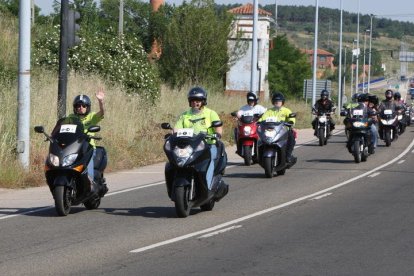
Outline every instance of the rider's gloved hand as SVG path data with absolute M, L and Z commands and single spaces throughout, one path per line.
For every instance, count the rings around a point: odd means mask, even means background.
M 215 137 L 218 139 L 221 139 L 222 135 L 218 133 L 215 133 Z

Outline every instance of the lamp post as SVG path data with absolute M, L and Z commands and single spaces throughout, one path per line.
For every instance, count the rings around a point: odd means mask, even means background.
M 365 92 L 365 73 L 366 57 L 366 33 L 371 31 L 369 30 L 369 28 L 368 30 L 365 30 L 364 35 L 364 46 L 363 55 L 364 53 L 363 60 L 363 92 Z
M 315 104 L 316 100 L 316 84 L 317 64 L 317 59 L 318 51 L 317 47 L 318 43 L 318 14 L 319 4 L 318 0 L 316 0 L 315 7 L 315 26 L 314 43 L 313 62 L 313 68 L 312 95 L 312 106 Z
M 355 86 L 355 92 L 358 93 L 359 71 L 359 56 L 360 52 L 359 45 L 359 34 L 360 16 L 360 0 L 358 0 L 358 6 L 357 23 L 357 46 L 356 65 L 356 70 L 355 81 L 356 79 Z
M 342 0 L 340 2 L 340 30 L 339 49 L 339 64 L 338 68 L 339 73 L 338 78 L 338 116 L 340 112 L 340 108 L 342 100 L 343 95 L 342 92 L 342 50 L 342 28 L 343 20 L 342 22 L 343 17 Z
M 351 78 L 350 93 L 352 98 L 353 93 L 353 89 L 354 85 L 353 87 L 354 79 L 354 71 L 353 67 L 354 63 L 354 55 L 355 47 L 354 49 L 356 40 L 355 38 L 352 42 L 352 49 L 351 66 Z
M 370 87 L 371 69 L 371 54 L 372 36 L 372 30 L 373 14 L 371 14 L 370 17 L 370 30 L 369 47 L 369 57 L 368 66 L 369 64 L 368 71 L 368 88 L 367 86 L 368 94 L 370 91 Z
M 343 87 L 342 95 L 345 95 L 346 97 L 346 74 L 347 70 L 346 70 L 347 54 L 347 50 L 348 48 L 345 44 L 344 56 L 344 60 L 343 77 L 343 83 L 342 87 Z

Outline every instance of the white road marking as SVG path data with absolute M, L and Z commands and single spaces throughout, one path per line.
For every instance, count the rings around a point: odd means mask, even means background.
M 223 229 L 213 232 L 207 234 L 202 236 L 198 237 L 199 239 L 204 238 L 208 238 L 222 233 L 230 231 L 234 229 L 236 229 L 242 227 L 242 225 L 237 225 L 233 226 Z
M 321 195 L 313 198 L 309 200 L 318 200 L 322 198 L 323 198 L 333 194 L 331 193 L 328 193 Z
M 411 153 L 414 153 L 414 150 L 412 150 Z
M 401 160 L 396 163 L 401 164 L 405 162 L 405 160 Z
M 376 172 L 372 174 L 367 177 L 371 177 L 372 178 L 377 176 L 381 174 L 380 172 Z
M 377 167 L 358 176 L 356 176 L 343 182 L 330 187 L 308 195 L 298 198 L 292 200 L 279 205 L 268 208 L 233 220 L 208 228 L 171 239 L 167 240 L 143 247 L 136 249 L 130 251 L 130 253 L 137 253 L 142 252 L 159 247 L 170 244 L 190 238 L 196 236 L 200 235 L 214 231 L 239 223 L 283 208 L 297 203 L 326 193 L 339 188 L 347 185 L 357 180 L 367 176 L 375 172 L 396 162 L 409 152 L 414 145 L 414 141 L 413 139 L 409 146 L 400 154 L 395 158 Z

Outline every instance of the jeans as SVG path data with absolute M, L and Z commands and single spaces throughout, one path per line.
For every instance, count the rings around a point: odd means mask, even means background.
M 211 146 L 210 144 L 210 149 L 211 159 L 206 175 L 207 186 L 210 191 L 212 188 L 212 184 L 214 173 L 215 161 L 217 158 L 217 146 L 213 144 Z
M 91 182 L 94 181 L 94 161 L 96 153 L 96 148 L 95 150 L 94 148 L 92 157 L 87 167 L 88 175 L 89 178 Z
M 378 147 L 377 146 L 378 138 L 378 132 L 375 124 L 372 124 L 370 129 L 371 133 L 371 142 L 374 148 Z

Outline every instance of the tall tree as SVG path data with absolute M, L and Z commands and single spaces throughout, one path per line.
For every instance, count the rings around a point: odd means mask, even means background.
M 269 83 L 269 87 L 271 91 L 279 91 L 290 97 L 299 97 L 302 95 L 304 79 L 311 78 L 311 66 L 306 55 L 289 43 L 289 42 L 285 34 L 281 36 L 277 36 L 273 41 L 274 47 L 269 54 L 269 71 L 268 75 Z
M 222 83 L 223 76 L 227 70 L 229 58 L 227 52 L 227 41 L 231 28 L 232 16 L 226 12 L 216 14 L 213 0 L 194 0 L 189 3 L 184 2 L 183 5 L 174 10 L 171 21 L 168 25 L 165 32 L 161 34 L 162 49 L 163 53 L 160 60 L 160 68 L 161 74 L 165 81 L 174 86 L 180 86 L 186 83 L 203 83 L 207 82 Z

